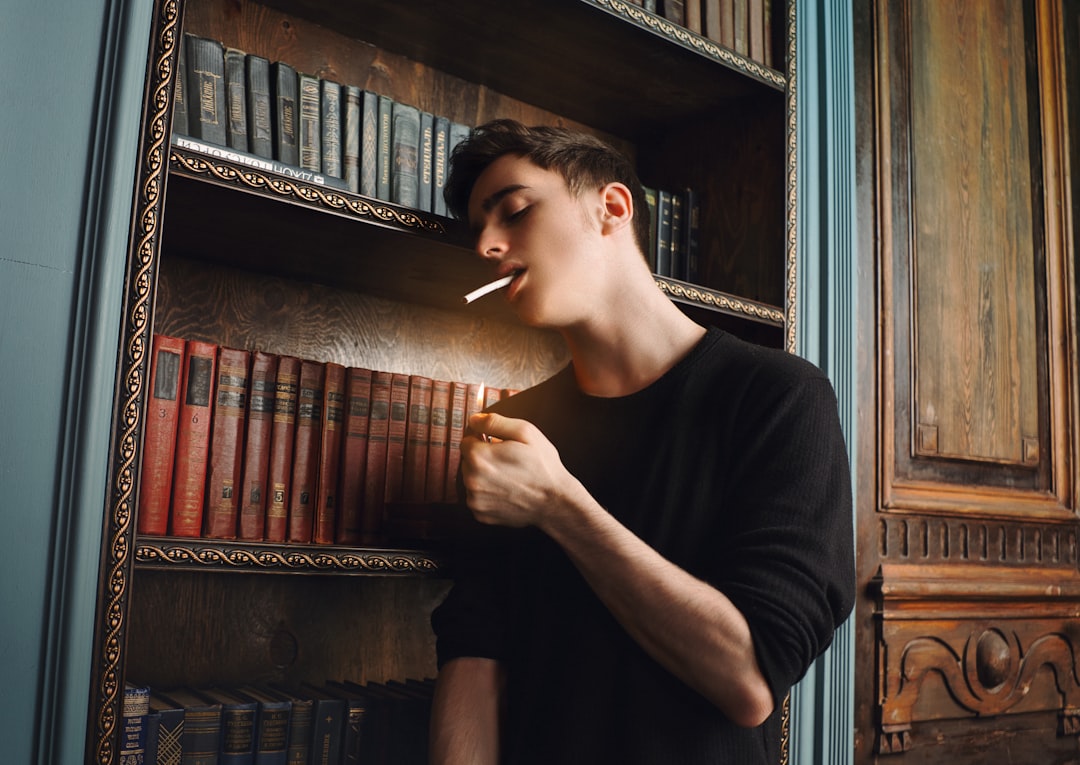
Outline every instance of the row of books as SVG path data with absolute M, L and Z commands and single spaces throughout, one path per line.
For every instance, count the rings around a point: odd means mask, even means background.
M 392 504 L 456 502 L 460 444 L 469 415 L 516 391 L 357 367 L 234 348 L 158 334 L 153 340 L 137 525 L 140 534 L 257 541 L 351 545 L 385 542 L 384 511 Z
M 645 193 L 650 219 L 650 250 L 646 254 L 651 268 L 655 274 L 696 283 L 702 276 L 700 262 L 700 195 L 695 190 L 669 191 L 645 186 Z
M 181 47 L 174 106 L 173 133 L 232 150 L 242 158 L 270 161 L 311 174 L 303 177 L 363 195 L 426 212 L 447 215 L 442 193 L 450 151 L 468 134 L 470 127 L 374 92 L 299 71 L 283 61 L 274 61 L 227 46 L 219 41 L 186 33 Z
M 632 4 L 640 6 L 694 32 L 768 67 L 774 67 L 771 25 L 772 19 L 772 0 L 627 0 Z
M 120 764 L 125 765 L 350 765 L 357 763 L 397 765 L 425 765 L 428 760 L 428 726 L 434 683 L 431 679 L 358 684 L 350 681 L 329 681 L 323 684 L 301 683 L 297 688 L 274 684 L 252 684 L 223 688 L 178 687 L 161 690 L 137 683 L 125 684 Z

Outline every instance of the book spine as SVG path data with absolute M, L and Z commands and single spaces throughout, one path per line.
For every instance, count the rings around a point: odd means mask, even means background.
M 298 84 L 296 71 L 286 63 L 278 61 L 271 64 L 271 78 L 273 102 L 273 117 L 272 121 L 274 158 L 283 163 L 295 166 L 299 164 L 298 137 Z
M 671 276 L 672 255 L 671 246 L 672 216 L 672 208 L 670 191 L 658 190 L 657 195 L 657 203 L 658 217 L 656 247 L 656 274 L 663 276 Z
M 383 508 L 385 504 L 385 496 L 390 410 L 390 394 L 393 374 L 375 370 L 372 376 L 369 423 L 367 461 L 365 475 L 361 526 L 363 541 L 374 541 L 381 533 Z
M 163 335 L 155 335 L 153 339 L 149 386 L 150 394 L 146 414 L 137 528 L 138 534 L 163 535 L 167 533 L 180 402 L 179 395 L 185 347 L 185 340 Z
M 186 36 L 178 47 L 177 60 L 174 82 L 174 95 L 172 125 L 172 133 L 184 135 L 189 135 L 189 117 L 187 83 L 187 71 Z
M 417 208 L 423 212 L 432 212 L 434 129 L 434 117 L 430 112 L 422 111 L 420 115 L 419 153 L 418 160 L 419 164 L 418 177 L 419 178 Z
M 298 391 L 292 477 L 288 515 L 287 542 L 310 543 L 312 539 L 314 509 L 317 493 L 318 466 L 322 412 L 324 365 L 317 361 L 302 360 L 301 364 Z
M 287 761 L 289 727 L 291 712 L 291 702 L 284 702 L 260 701 L 255 747 L 255 765 L 286 765 Z
M 685 25 L 688 30 L 697 34 L 701 34 L 703 30 L 702 21 L 702 4 L 703 0 L 686 0 L 685 5 Z
M 349 85 L 343 86 L 342 159 L 342 173 L 351 192 L 360 193 L 360 153 L 361 131 L 361 91 L 358 86 Z
M 418 207 L 419 189 L 418 159 L 420 140 L 420 113 L 417 108 L 410 105 L 394 102 L 392 112 L 392 133 L 391 202 L 413 208 Z
M 211 343 L 191 340 L 187 344 L 178 427 L 173 483 L 172 504 L 170 515 L 170 533 L 177 536 L 196 537 L 201 535 L 211 423 L 213 392 L 215 378 L 217 346 Z
M 451 383 L 441 380 L 433 380 L 430 415 L 430 432 L 428 444 L 427 471 L 425 482 L 424 500 L 428 502 L 441 502 L 445 500 L 445 490 L 448 450 Z
M 308 763 L 316 764 L 341 762 L 345 709 L 343 700 L 337 699 L 330 699 L 318 698 L 313 701 L 311 731 L 311 745 Z
M 347 370 L 344 434 L 342 448 L 338 520 L 335 540 L 340 544 L 359 544 L 362 539 L 362 515 L 368 446 L 368 435 L 372 373 L 371 369 L 352 367 Z
M 319 80 L 314 76 L 301 72 L 297 74 L 298 82 L 299 114 L 298 137 L 299 162 L 301 168 L 315 172 L 321 172 L 321 116 Z
M 449 159 L 448 153 L 449 137 L 449 120 L 441 116 L 435 116 L 433 125 L 434 135 L 433 158 L 432 210 L 436 214 L 445 216 L 447 212 L 445 200 L 443 196 Z
M 184 727 L 184 710 L 173 702 L 164 699 L 152 692 L 151 697 L 151 709 L 157 718 L 157 748 L 156 759 L 151 761 L 157 765 L 182 765 L 182 750 Z
M 747 15 L 747 43 L 748 55 L 751 59 L 761 63 L 765 63 L 765 12 L 763 0 L 750 0 Z
M 323 174 L 339 178 L 343 177 L 342 160 L 343 137 L 342 132 L 343 118 L 341 85 L 335 81 L 323 79 L 320 83 L 321 91 L 321 150 L 322 157 L 321 168 Z
M 361 91 L 361 102 L 360 167 L 360 194 L 375 198 L 378 194 L 379 160 L 379 100 L 378 95 L 370 91 Z
M 119 754 L 121 763 L 138 763 L 144 761 L 147 744 L 150 688 L 126 682 L 123 696 L 122 717 L 122 729 Z
M 648 252 L 644 253 L 648 262 L 650 269 L 654 274 L 658 272 L 658 255 L 657 251 L 659 214 L 658 205 L 658 195 L 656 189 L 649 187 L 643 187 L 649 218 L 649 243 Z
M 749 0 L 734 0 L 733 11 L 733 39 L 734 49 L 736 53 L 746 56 L 749 52 L 749 21 L 748 17 L 749 11 Z
M 686 281 L 698 284 L 701 277 L 700 250 L 700 196 L 694 189 L 686 189 L 684 193 L 684 207 L 686 219 L 684 248 L 686 253 Z
M 257 351 L 252 354 L 251 380 L 244 451 L 244 460 L 240 494 L 239 539 L 258 541 L 264 538 L 268 494 L 267 490 L 270 450 L 274 414 L 277 359 L 275 355 Z
M 404 461 L 407 435 L 409 392 L 410 383 L 408 375 L 394 373 L 392 377 L 390 392 L 390 406 L 386 453 L 384 502 L 391 502 L 400 500 L 402 496 L 404 477 Z
M 224 50 L 227 118 L 226 123 L 227 131 L 227 145 L 240 151 L 246 152 L 250 151 L 247 112 L 245 52 L 230 47 Z
M 419 502 L 424 500 L 430 436 L 433 379 L 424 376 L 412 375 L 409 379 L 409 396 L 407 417 L 402 489 L 400 496 L 388 496 L 388 500 L 398 499 L 409 502 Z
M 204 531 L 208 538 L 236 539 L 245 421 L 250 355 L 247 351 L 222 347 L 219 352 L 212 424 Z
M 275 386 L 275 399 L 271 443 L 271 452 L 268 473 L 269 499 L 265 529 L 266 542 L 285 542 L 287 527 L 288 505 L 290 495 L 300 364 L 300 359 L 290 356 L 279 357 Z
M 444 500 L 448 502 L 454 502 L 458 501 L 457 490 L 457 475 L 461 458 L 460 447 L 466 420 L 466 408 L 468 384 L 461 382 L 452 382 L 451 387 L 447 455 L 444 489 Z
M 227 145 L 224 51 L 219 41 L 188 34 L 186 38 L 187 48 L 189 111 L 189 131 L 192 136 L 219 145 Z
M 685 0 L 663 0 L 663 13 L 664 17 L 673 23 L 684 27 L 686 22 L 685 15 Z
M 308 765 L 312 736 L 313 712 L 313 702 L 309 699 L 301 699 L 291 695 L 291 711 L 289 727 L 287 754 L 287 765 Z
M 670 276 L 680 279 L 685 279 L 686 267 L 686 262 L 684 244 L 684 227 L 685 221 L 683 208 L 684 196 L 681 192 L 670 192 L 671 212 L 671 227 L 670 246 L 671 250 L 670 267 Z
M 248 53 L 245 58 L 246 89 L 248 118 L 249 149 L 252 154 L 269 159 L 274 158 L 273 145 L 273 138 L 270 77 L 270 65 L 268 59 Z
M 325 368 L 324 388 L 318 468 L 317 493 L 313 533 L 313 541 L 320 544 L 333 544 L 335 540 L 339 502 L 338 483 L 344 421 L 345 393 L 345 366 L 332 362 L 327 362 Z
M 390 197 L 392 156 L 392 147 L 391 143 L 393 111 L 394 103 L 389 97 L 379 94 L 378 99 L 377 158 L 377 174 L 376 197 L 384 201 L 389 201 Z

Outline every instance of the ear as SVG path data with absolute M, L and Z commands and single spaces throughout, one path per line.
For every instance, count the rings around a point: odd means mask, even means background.
M 606 234 L 615 232 L 629 227 L 632 221 L 634 213 L 633 197 L 629 188 L 620 182 L 611 182 L 603 187 L 600 192 L 603 205 L 602 223 L 602 232 Z

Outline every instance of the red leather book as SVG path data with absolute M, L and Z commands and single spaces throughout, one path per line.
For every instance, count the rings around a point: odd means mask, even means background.
M 372 373 L 371 369 L 352 367 L 346 373 L 345 417 L 339 483 L 336 541 L 340 544 L 359 544 L 362 540 L 362 526 L 361 522 L 368 448 L 368 437 Z
M 398 501 L 402 498 L 404 478 L 404 459 L 407 430 L 410 380 L 408 375 L 394 373 L 391 380 L 389 418 L 386 454 L 384 503 Z
M 445 489 L 449 433 L 450 402 L 451 386 L 450 382 L 439 380 L 433 380 L 430 421 L 430 431 L 428 445 L 427 472 L 425 484 L 424 500 L 428 502 L 442 502 L 445 498 Z
M 204 528 L 204 533 L 207 538 L 235 539 L 237 535 L 239 500 L 250 359 L 250 351 L 223 347 L 219 351 L 211 436 Z
M 154 335 L 150 362 L 149 395 L 145 411 L 145 423 L 137 527 L 138 534 L 163 535 L 167 533 L 173 474 L 173 463 L 175 452 L 185 343 L 183 339 L 162 335 Z
M 335 540 L 339 495 L 338 481 L 344 420 L 345 392 L 345 367 L 339 363 L 327 362 L 325 368 L 321 427 L 316 500 L 314 516 L 313 541 L 320 544 L 333 544 Z
M 502 396 L 502 389 L 490 386 L 486 386 L 484 393 L 483 408 L 486 408 L 499 401 Z
M 292 356 L 281 356 L 278 360 L 278 367 L 276 375 L 274 414 L 271 439 L 271 448 L 267 480 L 269 492 L 265 530 L 265 540 L 272 542 L 284 542 L 286 538 L 288 506 L 292 473 L 296 410 L 300 368 L 300 360 Z
M 255 351 L 252 356 L 251 380 L 247 419 L 239 514 L 239 539 L 259 541 L 264 538 L 268 498 L 267 483 L 275 402 L 275 391 L 278 356 L 260 351 Z
M 457 474 L 459 469 L 461 456 L 460 447 L 466 421 L 466 406 L 468 398 L 468 384 L 454 381 L 451 385 L 447 453 L 444 487 L 444 501 L 451 502 L 457 502 Z M 473 397 L 474 401 L 476 397 L 475 391 Z
M 217 345 L 208 342 L 189 340 L 187 343 L 181 394 L 170 516 L 170 533 L 175 536 L 196 537 L 201 536 L 207 470 L 217 354 Z
M 324 363 L 302 359 L 301 364 L 298 391 L 292 477 L 288 512 L 287 541 L 293 543 L 308 543 L 312 541 L 314 510 L 316 500 L 323 396 Z
M 390 414 L 390 394 L 393 376 L 390 372 L 374 371 L 372 376 L 367 455 L 361 521 L 361 534 L 363 542 L 372 542 L 377 540 L 382 530 L 382 515 L 385 504 L 386 473 Z
M 424 500 L 430 436 L 430 421 L 433 385 L 432 378 L 413 374 L 409 379 L 409 397 L 407 417 L 402 489 L 400 496 L 396 497 L 388 494 L 388 500 L 398 499 L 409 502 L 419 502 Z

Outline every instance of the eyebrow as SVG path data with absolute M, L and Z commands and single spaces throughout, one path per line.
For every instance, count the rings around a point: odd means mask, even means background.
M 510 184 L 498 190 L 482 201 L 481 206 L 485 212 L 489 212 L 504 198 L 508 195 L 517 191 L 527 188 L 524 184 Z

